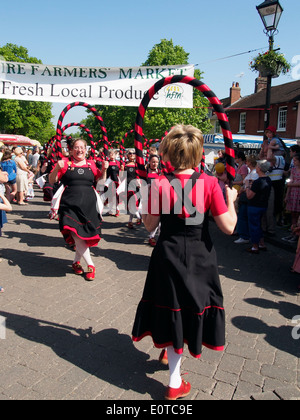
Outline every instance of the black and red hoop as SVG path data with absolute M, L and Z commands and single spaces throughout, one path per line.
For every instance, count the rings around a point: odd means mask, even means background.
M 64 109 L 60 115 L 57 125 L 56 133 L 56 137 L 58 153 L 58 159 L 62 159 L 61 139 L 62 137 L 63 120 L 67 112 L 71 109 L 78 106 L 82 106 L 87 108 L 93 113 L 100 124 L 103 135 L 103 142 L 104 154 L 107 159 L 108 155 L 108 145 L 107 130 L 105 126 L 102 118 L 96 109 L 92 106 L 87 103 L 81 102 L 76 102 L 68 105 Z M 92 146 L 92 153 L 95 153 L 95 143 Z
M 96 146 L 93 136 L 90 129 L 87 128 L 84 124 L 72 122 L 73 123 L 69 123 L 62 128 L 62 133 L 69 128 L 74 127 L 79 127 L 83 129 L 87 134 L 89 138 L 91 146 L 91 150 L 90 157 L 93 159 L 95 159 L 96 155 L 95 156 Z
M 230 126 L 222 105 L 220 101 L 207 85 L 195 78 L 187 76 L 181 76 L 177 75 L 161 79 L 161 80 L 151 87 L 144 97 L 139 107 L 135 125 L 135 146 L 136 152 L 137 172 L 138 178 L 146 179 L 147 174 L 145 169 L 143 155 L 143 143 L 142 139 L 143 135 L 143 122 L 146 111 L 150 101 L 157 92 L 162 88 L 170 84 L 179 83 L 189 84 L 204 94 L 212 105 L 220 123 L 222 129 L 225 145 L 226 163 L 226 167 L 229 179 L 231 182 L 235 177 L 235 166 L 234 162 L 235 154 Z

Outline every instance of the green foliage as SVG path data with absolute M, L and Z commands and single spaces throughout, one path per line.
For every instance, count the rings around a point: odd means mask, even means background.
M 155 45 L 149 53 L 148 58 L 145 63 L 142 64 L 142 66 L 158 66 L 171 65 L 188 64 L 189 53 L 186 53 L 183 48 L 184 47 L 178 46 L 174 46 L 172 39 L 170 40 L 162 39 L 160 43 Z
M 35 57 L 31 57 L 29 56 L 27 48 L 10 43 L 8 43 L 4 46 L 0 48 L 0 56 L 2 56 L 6 61 L 15 62 L 25 62 L 29 63 L 42 64 L 41 60 L 40 60 Z
M 0 99 L 0 133 L 23 135 L 39 141 L 43 144 L 47 142 L 55 133 L 54 125 L 51 123 L 52 113 L 52 104 L 44 102 L 23 101 Z M 28 51 L 25 47 L 15 45 L 14 44 L 9 43 L 0 48 L 0 54 L 6 61 L 17 62 L 41 63 L 41 61 L 35 57 L 29 56 Z
M 257 71 L 262 72 L 268 75 L 276 75 L 281 73 L 286 74 L 290 71 L 291 67 L 290 63 L 286 59 L 282 53 L 279 53 L 273 50 L 270 50 L 264 53 L 260 53 L 250 62 L 249 66 L 252 71 Z
M 194 109 L 148 108 L 144 120 L 143 131 L 147 139 L 161 139 L 165 132 L 176 124 L 191 124 L 201 129 L 204 133 L 208 133 L 212 126 L 207 118 L 208 112 L 209 102 L 199 90 L 194 89 Z M 120 140 L 124 137 L 124 134 L 134 128 L 137 112 L 137 108 L 127 107 L 105 106 L 95 106 L 102 117 L 107 129 L 109 141 Z M 145 66 L 183 65 L 188 64 L 189 54 L 180 46 L 174 46 L 173 41 L 164 39 L 160 43 L 155 45 L 149 53 L 147 60 L 141 66 Z M 102 138 L 101 127 L 91 112 L 82 123 L 91 129 L 93 134 L 97 133 L 95 140 Z M 125 142 L 125 147 L 132 147 L 134 144 L 134 135 L 129 135 Z M 201 80 L 201 71 L 195 70 L 195 77 Z M 83 129 L 82 131 L 83 137 L 87 138 Z

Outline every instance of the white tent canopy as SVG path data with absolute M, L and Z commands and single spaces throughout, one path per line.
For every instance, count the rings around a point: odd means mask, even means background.
M 250 135 L 233 134 L 233 142 L 243 145 L 243 147 L 247 147 L 251 148 L 260 147 L 263 141 L 263 135 L 260 136 Z M 205 147 L 209 145 L 213 145 L 220 146 L 224 145 L 224 139 L 222 134 L 208 134 L 203 136 L 204 138 L 204 143 Z M 287 147 L 298 144 L 295 139 L 288 139 L 282 138 Z

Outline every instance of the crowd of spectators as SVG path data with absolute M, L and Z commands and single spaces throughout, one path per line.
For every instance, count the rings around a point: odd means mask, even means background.
M 276 128 L 271 126 L 265 132 L 266 136 L 261 148 L 256 155 L 247 155 L 241 150 L 236 150 L 236 177 L 233 183 L 238 192 L 238 200 L 236 204 L 236 208 L 238 215 L 238 220 L 235 232 L 239 237 L 233 242 L 238 245 L 247 244 L 252 245 L 247 250 L 254 255 L 267 250 L 264 240 L 265 236 L 274 237 L 285 231 L 277 227 L 288 229 L 289 234 L 279 238 L 282 242 L 298 245 L 294 265 L 290 268 L 292 272 L 300 273 L 300 150 L 300 146 L 296 144 L 288 149 L 276 133 Z M 221 153 L 213 171 L 218 178 L 221 189 L 228 181 L 225 166 Z

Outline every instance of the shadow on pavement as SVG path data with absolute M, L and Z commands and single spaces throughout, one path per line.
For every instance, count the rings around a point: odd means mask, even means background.
M 163 384 L 147 376 L 158 370 L 165 369 L 157 360 L 149 360 L 149 355 L 136 349 L 131 339 L 128 335 L 118 333 L 117 329 L 111 328 L 95 333 L 92 328 L 84 329 L 76 329 L 71 327 L 33 318 L 0 311 L 0 315 L 6 318 L 6 327 L 12 330 L 21 337 L 30 341 L 48 346 L 60 357 L 92 375 L 108 383 L 125 390 L 132 390 L 139 394 L 149 394 L 153 400 L 163 399 L 165 388 Z

